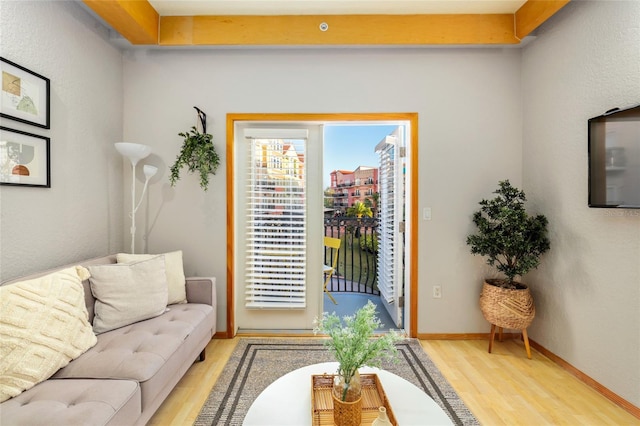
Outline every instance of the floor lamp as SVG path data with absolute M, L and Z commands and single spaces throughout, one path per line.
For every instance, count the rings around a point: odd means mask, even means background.
M 142 144 L 123 142 L 114 143 L 116 150 L 122 155 L 126 157 L 130 160 L 132 167 L 131 198 L 131 211 L 130 215 L 131 219 L 131 226 L 130 230 L 131 234 L 131 253 L 135 254 L 135 236 L 136 232 L 135 219 L 135 214 L 143 200 L 149 181 L 157 172 L 157 167 L 149 165 L 144 165 L 143 170 L 145 177 L 144 187 L 139 201 L 137 205 L 135 201 L 136 197 L 135 194 L 136 166 L 139 161 L 147 157 L 151 152 L 151 147 Z

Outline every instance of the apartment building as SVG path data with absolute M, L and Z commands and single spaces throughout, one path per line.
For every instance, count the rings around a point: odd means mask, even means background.
M 357 201 L 364 202 L 369 199 L 373 207 L 375 207 L 374 194 L 378 193 L 378 168 L 367 166 L 358 166 L 354 171 L 344 170 L 335 170 L 331 172 L 330 187 L 330 191 L 333 202 L 333 207 L 337 213 L 344 213 L 348 207 L 352 206 Z

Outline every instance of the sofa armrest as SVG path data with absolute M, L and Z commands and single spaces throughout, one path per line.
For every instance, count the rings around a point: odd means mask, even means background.
M 216 281 L 215 277 L 188 277 L 186 280 L 186 287 L 187 301 L 190 303 L 197 303 L 206 304 L 215 307 L 216 305 Z

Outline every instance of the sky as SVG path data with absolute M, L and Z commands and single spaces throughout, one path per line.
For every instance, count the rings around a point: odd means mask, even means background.
M 330 173 L 334 170 L 354 170 L 359 166 L 368 166 L 377 167 L 379 162 L 379 156 L 374 152 L 375 146 L 395 129 L 398 125 L 326 125 L 324 129 L 324 156 L 323 179 L 323 188 L 330 187 Z

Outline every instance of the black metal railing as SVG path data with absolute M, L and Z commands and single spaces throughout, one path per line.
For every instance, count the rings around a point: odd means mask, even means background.
M 330 237 L 341 239 L 341 246 L 338 252 L 337 270 L 333 275 L 327 289 L 331 292 L 353 292 L 380 295 L 377 284 L 378 218 L 356 218 L 340 216 L 324 219 L 324 235 Z M 325 247 L 324 260 L 325 264 L 330 264 L 333 254 L 332 249 Z

